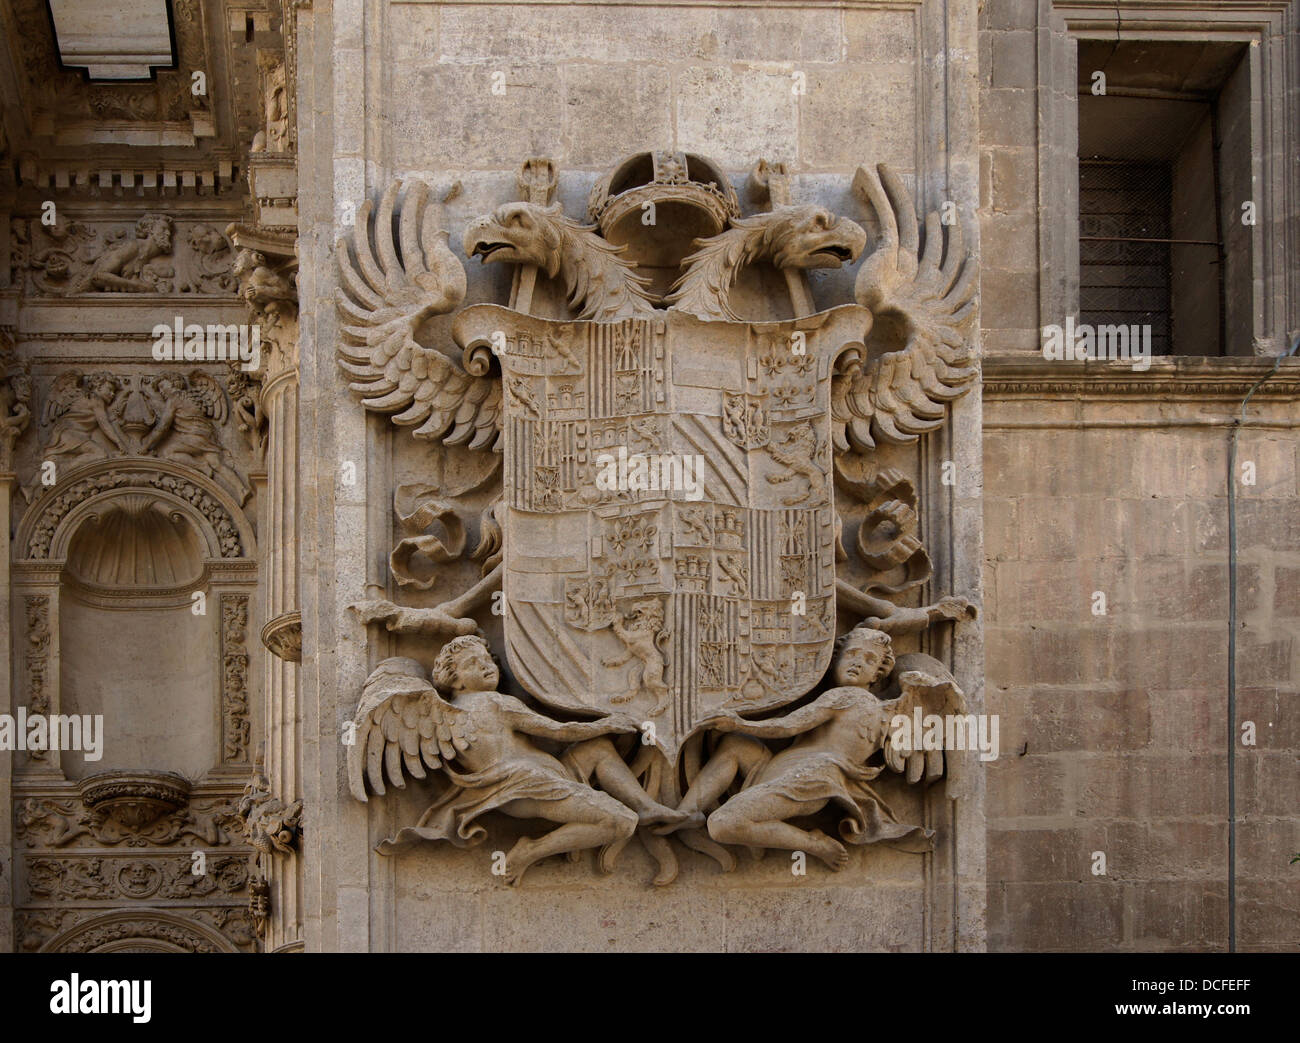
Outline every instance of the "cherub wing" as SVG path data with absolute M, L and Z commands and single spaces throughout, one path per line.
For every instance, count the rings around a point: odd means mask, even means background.
M 85 394 L 82 387 L 83 374 L 77 369 L 62 374 L 52 382 L 42 415 L 42 424 L 48 425 L 66 413 L 71 404 Z
M 889 719 L 900 716 L 912 719 L 918 707 L 922 718 L 932 715 L 944 718 L 950 715 L 964 715 L 967 711 L 964 695 L 953 676 L 940 662 L 922 654 L 911 654 L 899 658 L 895 679 L 899 692 L 898 697 L 883 704 Z M 931 779 L 942 773 L 942 751 L 900 750 L 893 745 L 893 732 L 888 732 L 882 749 L 886 763 L 893 771 L 901 773 L 906 769 L 908 783 L 918 781 L 923 771 Z
M 926 215 L 924 248 L 919 251 L 919 233 L 914 205 L 898 177 L 882 163 L 879 174 L 862 165 L 855 175 L 854 188 L 874 210 L 881 231 L 879 246 L 862 263 L 854 285 L 857 301 L 874 312 L 876 337 L 893 343 L 882 353 L 854 365 L 835 381 L 832 404 L 836 448 L 862 451 L 873 448 L 878 440 L 898 444 L 914 442 L 919 435 L 942 426 L 946 403 L 964 395 L 978 375 L 978 360 L 970 337 L 977 280 L 976 266 L 967 263 L 959 224 L 944 226 L 935 212 Z
M 468 748 L 474 739 L 466 712 L 443 700 L 426 677 L 424 668 L 415 660 L 395 656 L 380 663 L 367 679 L 353 722 L 355 729 L 354 743 L 348 749 L 348 771 L 350 791 L 359 801 L 366 802 L 366 780 L 376 795 L 385 795 L 384 775 L 396 788 L 405 788 L 404 770 L 417 780 L 426 778 L 425 767 L 435 770 Z
M 336 303 L 343 322 L 337 362 L 354 380 L 350 385 L 367 409 L 393 414 L 395 424 L 416 427 L 413 436 L 476 449 L 494 448 L 501 430 L 501 388 L 499 380 L 470 374 L 441 351 L 419 345 L 414 335 L 426 318 L 451 311 L 465 297 L 465 270 L 446 244 L 445 233 L 437 228 L 438 208 L 425 206 L 430 188 L 421 181 L 411 181 L 395 233 L 392 218 L 401 182 L 395 182 L 383 193 L 374 222 L 369 199 L 359 207 L 349 249 L 347 238 L 339 240 L 336 249 L 342 285 Z
M 215 378 L 201 370 L 196 369 L 189 374 L 188 381 L 191 395 L 207 415 L 219 424 L 224 424 L 228 415 L 228 403 L 224 389 Z

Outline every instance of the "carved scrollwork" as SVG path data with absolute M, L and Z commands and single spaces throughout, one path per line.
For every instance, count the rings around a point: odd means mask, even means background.
M 139 827 L 112 817 L 111 808 L 103 805 L 87 808 L 79 802 L 45 797 L 31 797 L 18 802 L 15 808 L 15 830 L 27 847 L 65 847 L 82 838 L 107 846 L 124 845 L 128 847 L 162 846 L 187 840 L 208 846 L 232 844 L 240 835 L 241 829 L 233 802 L 212 798 L 194 799 L 187 807 L 161 816 Z

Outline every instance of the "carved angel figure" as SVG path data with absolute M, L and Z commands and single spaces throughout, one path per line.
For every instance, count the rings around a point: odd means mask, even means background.
M 53 428 L 43 454 L 44 459 L 55 461 L 59 468 L 71 468 L 121 452 L 129 452 L 128 441 L 118 422 L 115 409 L 124 396 L 126 388 L 113 375 L 101 372 L 84 376 L 76 370 L 61 374 L 52 384 L 41 422 Z
M 601 866 L 605 871 L 641 823 L 664 830 L 701 825 L 702 816 L 667 808 L 646 795 L 608 736 L 639 731 L 636 721 L 621 714 L 590 722 L 559 722 L 538 714 L 516 698 L 498 692 L 500 674 L 484 639 L 468 634 L 448 642 L 436 657 L 430 685 L 419 662 L 398 656 L 382 661 L 367 680 L 355 718 L 356 740 L 347 753 L 352 795 L 366 802 L 366 782 L 377 795 L 385 792 L 384 781 L 403 789 L 406 774 L 423 780 L 426 768 L 442 772 L 451 784 L 412 827 L 404 828 L 377 849 L 387 855 L 422 840 L 446 840 L 463 848 L 481 843 L 487 832 L 476 820 L 494 809 L 519 819 L 543 819 L 561 825 L 541 838 L 521 837 L 506 855 L 506 880 L 516 885 L 530 866 L 548 856 L 602 847 Z M 537 740 L 572 743 L 559 757 L 545 751 Z M 603 792 L 587 784 L 590 778 L 600 783 Z
M 141 450 L 145 453 L 156 451 L 159 456 L 180 461 L 196 468 L 213 478 L 220 478 L 239 492 L 241 504 L 251 495 L 251 489 L 245 480 L 228 462 L 228 456 L 221 443 L 216 425 L 225 422 L 229 411 L 225 393 L 214 378 L 200 370 L 194 370 L 187 379 L 177 374 L 169 374 L 143 381 L 140 389 L 156 417 L 153 427 L 142 441 Z
M 707 816 L 709 835 L 721 844 L 808 851 L 837 871 L 848 862 L 845 845 L 820 830 L 799 828 L 787 820 L 817 813 L 830 803 L 845 814 L 839 826 L 842 839 L 853 844 L 883 842 L 904 850 L 920 852 L 931 849 L 933 831 L 900 822 L 870 783 L 884 768 L 867 765 L 868 758 L 888 745 L 890 720 L 921 705 L 924 713 L 964 713 L 963 695 L 946 668 L 927 655 L 906 655 L 896 664 L 888 634 L 860 626 L 842 638 L 834 676 L 839 685 L 790 714 L 755 722 L 731 714 L 709 721 L 714 730 L 727 734 L 694 780 L 678 808 L 691 814 L 711 808 L 740 777 L 742 788 Z M 942 771 L 942 761 L 926 764 L 927 753 L 896 752 L 886 761 L 896 770 L 908 769 L 909 781 L 918 776 L 916 757 L 932 779 Z M 869 687 L 891 678 L 898 694 L 886 700 L 874 694 Z M 774 755 L 760 739 L 795 739 L 789 746 Z

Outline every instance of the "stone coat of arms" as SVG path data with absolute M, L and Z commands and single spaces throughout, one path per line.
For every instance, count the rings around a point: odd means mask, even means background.
M 338 243 L 342 336 L 337 359 L 363 404 L 427 440 L 501 455 L 499 495 L 479 523 L 480 581 L 430 609 L 369 600 L 353 606 L 360 620 L 434 640 L 432 670 L 404 656 L 382 661 L 364 686 L 348 756 L 351 787 L 358 800 L 437 772 L 444 780 L 426 814 L 379 847 L 386 854 L 418 841 L 481 842 L 488 811 L 557 824 L 542 837 L 520 839 L 505 857 L 512 883 L 541 858 L 598 847 L 602 869 L 637 835 L 659 863 L 658 884 L 676 877 L 678 842 L 733 868 L 735 847 L 804 849 L 839 869 L 851 843 L 882 842 L 925 851 L 933 833 L 898 820 L 870 780 L 890 768 L 913 782 L 943 775 L 943 757 L 892 746 L 887 722 L 900 714 L 964 712 L 963 695 L 946 667 L 927 655 L 895 655 L 891 636 L 974 616 L 964 597 L 911 608 L 899 603 L 930 576 L 911 479 L 875 460 L 878 442 L 907 443 L 936 428 L 979 373 L 971 332 L 976 281 L 957 228 L 930 216 L 923 235 L 904 185 L 889 169 L 860 168 L 853 183 L 878 231 L 855 280 L 855 302 L 816 311 L 804 272 L 856 262 L 870 238 L 859 224 L 816 205 L 792 203 L 785 169 L 760 161 L 749 182 L 768 207 L 745 217 L 723 172 L 702 156 L 657 152 L 630 157 L 594 186 L 586 224 L 570 219 L 553 200 L 556 174 L 547 160 L 529 160 L 520 174 L 521 199 L 471 223 L 464 233 L 464 255 L 516 266 L 509 306 L 463 304 L 467 275 L 439 228 L 440 210 L 423 182 L 393 183 L 377 204 L 363 203 L 350 239 Z M 415 531 L 438 519 L 447 537 L 411 536 L 393 550 L 392 571 L 400 586 L 430 587 L 408 569 L 415 554 L 437 565 L 464 555 L 468 522 L 452 499 L 401 503 L 398 516 Z M 837 485 L 866 504 L 854 549 L 878 581 L 862 588 L 838 574 L 844 555 Z M 490 649 L 474 616 L 494 607 L 503 617 L 504 648 Z M 746 300 L 778 292 L 785 318 L 744 318 Z M 427 318 L 454 312 L 446 345 L 416 339 Z M 828 809 L 839 815 L 838 837 L 789 822 Z M 561 304 L 558 315 L 533 314 L 543 280 Z M 836 641 L 841 616 L 859 623 Z M 520 694 L 502 684 L 501 658 Z

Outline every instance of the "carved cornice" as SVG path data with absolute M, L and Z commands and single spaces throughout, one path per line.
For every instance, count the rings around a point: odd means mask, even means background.
M 987 355 L 982 362 L 984 399 L 1017 398 L 1124 399 L 1182 400 L 1243 398 L 1254 384 L 1273 370 L 1275 358 L 1211 358 L 1163 357 L 1151 359 L 1150 368 L 1144 372 L 1135 371 L 1130 362 L 1114 361 L 1059 362 L 1028 355 Z M 1284 360 L 1276 372 L 1256 393 L 1256 398 L 1285 399 L 1300 398 L 1300 360 Z

